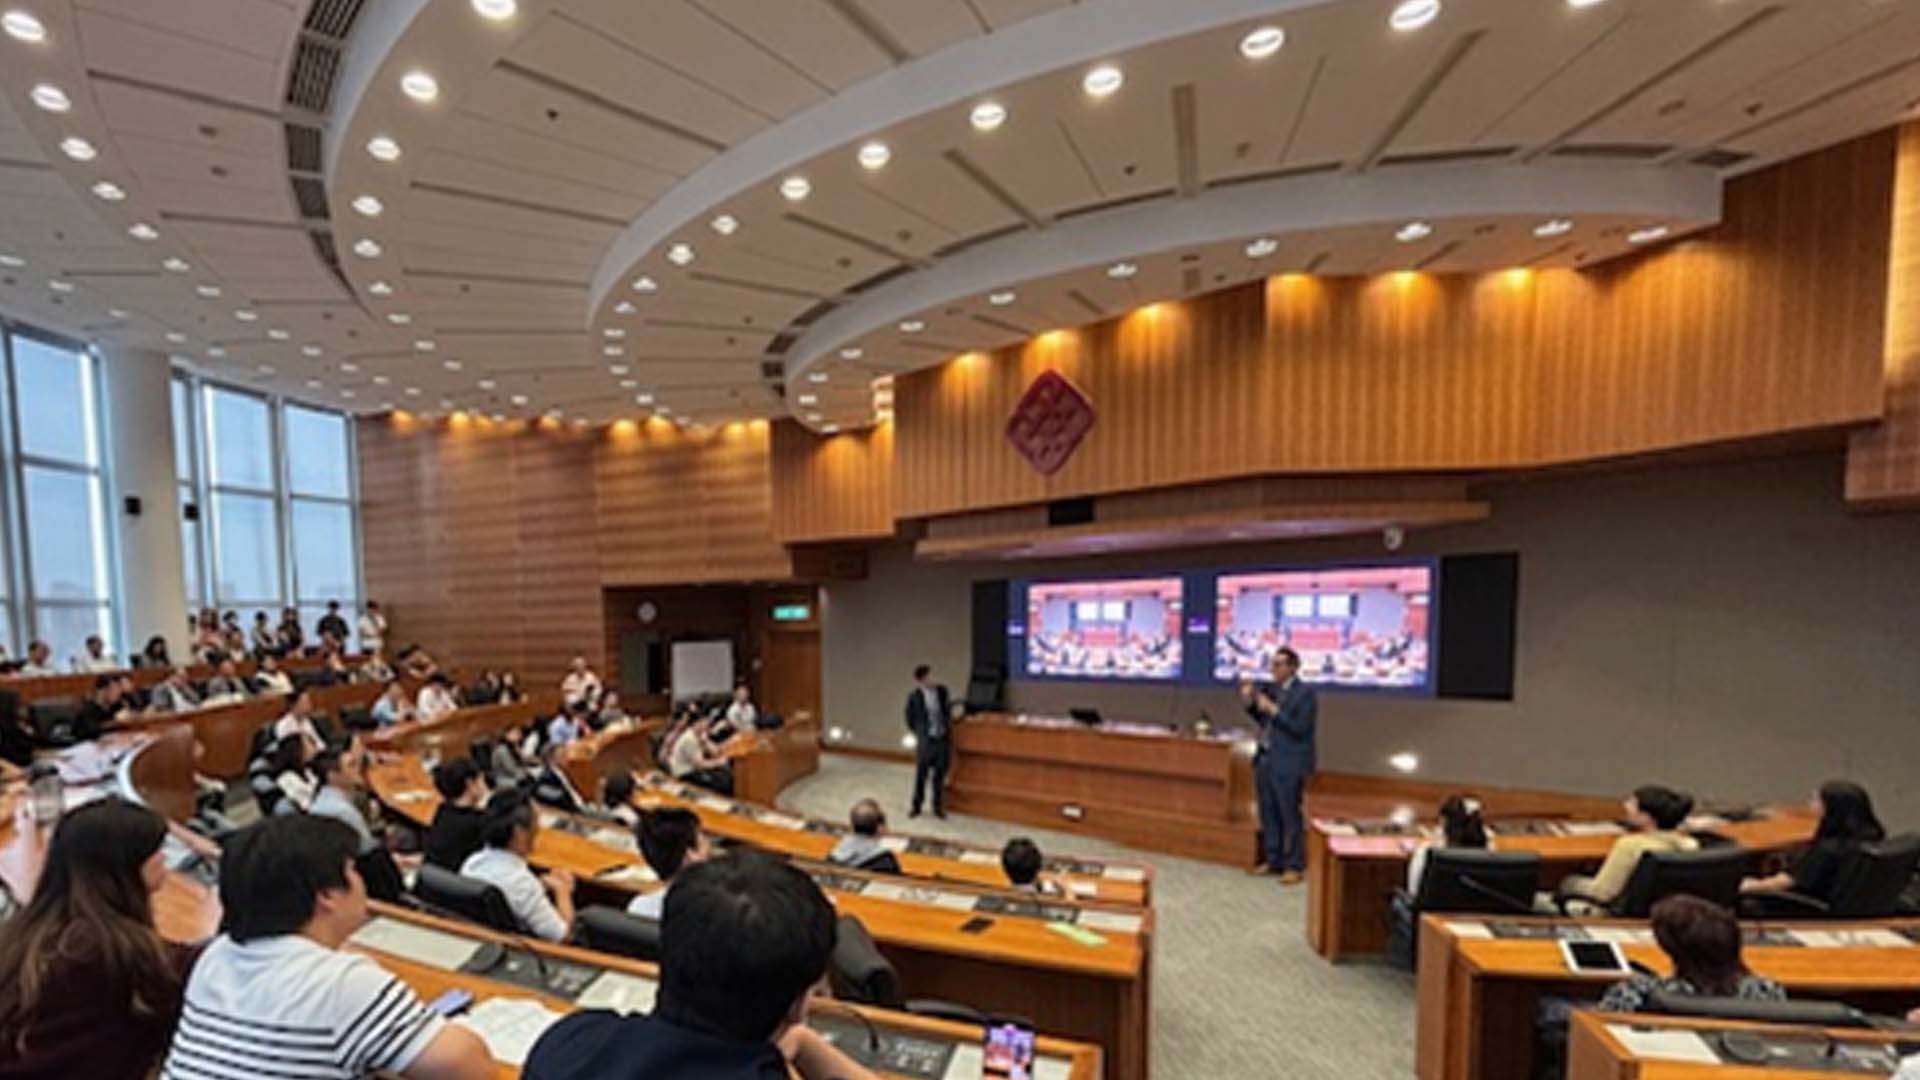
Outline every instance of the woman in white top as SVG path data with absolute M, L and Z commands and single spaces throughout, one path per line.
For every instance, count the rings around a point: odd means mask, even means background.
M 601 681 L 588 666 L 584 657 L 576 656 L 571 662 L 569 671 L 562 681 L 561 686 L 563 705 L 572 706 L 581 701 L 596 705 L 602 689 Z
M 444 675 L 436 674 L 422 686 L 417 697 L 416 714 L 420 720 L 428 722 L 436 720 L 457 710 L 458 704 L 453 694 L 449 680 Z
M 376 601 L 368 600 L 365 609 L 357 621 L 357 628 L 360 648 L 364 653 L 379 653 L 383 647 L 385 634 L 387 629 L 387 620 Z
M 293 689 L 292 679 L 280 668 L 278 657 L 272 653 L 266 653 L 261 658 L 254 679 L 257 690 L 262 693 L 273 693 L 290 694 Z
M 1470 795 L 1452 795 L 1440 805 L 1439 814 L 1442 836 L 1438 846 L 1446 848 L 1486 849 L 1490 846 L 1479 799 Z M 1410 855 L 1407 874 L 1407 890 L 1410 895 L 1418 895 L 1431 848 L 1437 845 L 1424 840 Z
M 303 691 L 294 699 L 286 713 L 275 722 L 272 736 L 278 741 L 297 734 L 303 741 L 310 757 L 325 748 L 325 743 L 312 719 L 318 709 L 310 692 Z
M 750 699 L 749 688 L 743 684 L 735 687 L 732 700 L 725 713 L 725 718 L 734 732 L 749 731 L 754 728 L 757 715 L 757 711 Z

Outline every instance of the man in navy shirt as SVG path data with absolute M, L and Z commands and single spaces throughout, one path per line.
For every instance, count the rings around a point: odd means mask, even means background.
M 1317 694 L 1299 676 L 1300 658 L 1291 647 L 1281 647 L 1271 661 L 1273 684 L 1260 686 L 1244 681 L 1239 689 L 1247 712 L 1259 730 L 1259 748 L 1254 762 L 1263 847 L 1263 862 L 1255 872 L 1278 873 L 1283 884 L 1299 884 L 1306 868 L 1303 808 L 1303 790 L 1316 765 Z
M 576 1013 L 546 1031 L 531 1050 L 522 1074 L 528 1080 L 789 1080 L 788 1063 L 805 1080 L 879 1080 L 804 1024 L 808 1000 L 826 975 L 835 937 L 836 915 L 819 888 L 801 871 L 764 855 L 747 852 L 693 865 L 678 873 L 667 895 L 662 922 L 659 993 L 652 1015 L 623 1017 L 601 1009 Z

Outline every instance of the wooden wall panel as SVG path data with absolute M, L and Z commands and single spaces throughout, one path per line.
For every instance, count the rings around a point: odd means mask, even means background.
M 606 585 L 781 580 L 794 575 L 792 556 L 774 537 L 769 425 L 764 422 L 731 424 L 715 428 L 687 429 L 652 419 L 644 424 L 614 424 L 596 442 L 592 465 L 596 495 L 601 582 Z
M 1902 130 L 1899 147 L 1887 306 L 1887 325 L 1883 374 L 1886 412 L 1882 424 L 1854 436 L 1847 459 L 1846 496 L 1850 503 L 1872 507 L 1920 507 L 1920 125 L 1908 125 Z
M 893 467 L 893 425 L 887 422 L 866 430 L 818 437 L 796 421 L 775 421 L 771 431 L 771 471 L 774 537 L 785 544 L 890 537 L 894 530 Z

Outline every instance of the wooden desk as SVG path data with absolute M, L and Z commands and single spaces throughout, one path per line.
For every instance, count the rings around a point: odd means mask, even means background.
M 1239 866 L 1255 862 L 1258 828 L 1252 772 L 1253 743 L 1245 740 L 1173 734 L 1157 727 L 1114 723 L 1092 728 L 1067 719 L 983 713 L 956 724 L 953 735 L 955 756 L 948 787 L 947 806 L 964 812 L 1098 836 L 1132 846 Z
M 1620 833 L 1591 832 L 1623 813 L 1617 799 L 1557 793 L 1403 781 L 1335 774 L 1318 774 L 1309 790 L 1307 939 L 1315 950 L 1331 961 L 1382 953 L 1388 944 L 1385 917 L 1391 892 L 1405 884 L 1408 855 L 1422 839 L 1420 826 L 1395 827 L 1384 818 L 1397 811 L 1425 823 L 1433 821 L 1440 800 L 1455 792 L 1472 791 L 1481 799 L 1495 850 L 1536 852 L 1542 859 L 1542 887 L 1551 888 L 1568 875 L 1596 868 Z M 1763 807 L 1764 817 L 1736 823 L 1701 816 L 1694 827 L 1724 835 L 1754 852 L 1757 869 L 1762 856 L 1806 845 L 1817 825 L 1817 817 L 1806 806 Z M 1554 822 L 1572 826 L 1573 835 L 1543 835 L 1537 831 Z M 1502 822 L 1524 819 L 1533 833 L 1502 832 Z
M 736 796 L 771 806 L 787 785 L 818 770 L 820 754 L 818 727 L 812 721 L 797 721 L 781 728 L 737 737 L 728 744 L 727 753 L 732 762 Z
M 385 728 L 368 736 L 365 744 L 376 751 L 413 754 L 433 752 L 443 759 L 468 755 L 472 741 L 482 738 L 496 738 L 529 722 L 536 715 L 530 702 L 523 701 L 517 703 L 460 708 L 434 721 L 410 721 Z
M 560 754 L 559 764 L 577 791 L 589 798 L 598 799 L 604 779 L 620 771 L 640 774 L 652 770 L 655 766 L 651 745 L 652 738 L 667 725 L 663 718 L 631 719 L 626 723 L 610 726 L 566 747 Z
M 1902 1044 L 1920 1039 L 1920 1032 L 1831 1029 L 1579 1011 L 1570 1023 L 1567 1080 L 1840 1080 L 1849 1076 L 1883 1078 L 1892 1074 Z M 1697 1063 L 1641 1056 L 1621 1042 L 1612 1029 L 1621 1026 L 1660 1032 L 1696 1032 L 1708 1038 L 1723 1032 L 1751 1032 L 1823 1042 L 1841 1053 L 1859 1053 L 1850 1072 L 1741 1062 Z
M 111 672 L 71 673 L 25 677 L 13 676 L 0 678 L 0 689 L 15 692 L 23 706 L 42 701 L 77 700 L 88 695 L 101 674 L 125 675 L 138 689 L 149 689 L 165 679 L 175 668 L 169 667 L 117 668 Z M 290 657 L 281 662 L 281 667 L 289 673 L 314 670 L 324 665 L 323 657 Z M 216 673 L 216 667 L 208 664 L 192 664 L 187 666 L 190 678 L 196 683 L 203 682 Z M 257 662 L 244 659 L 236 664 L 240 675 L 249 679 L 258 670 Z M 350 668 L 366 660 L 360 654 L 342 658 Z
M 1137 918 L 1138 933 L 1101 928 L 1102 943 L 1084 946 L 1050 929 L 1044 917 L 997 913 L 988 929 L 971 935 L 960 931 L 983 896 L 1032 901 L 1032 895 L 961 885 L 940 885 L 941 899 L 863 895 L 858 889 L 836 887 L 832 880 L 900 886 L 904 879 L 802 863 L 801 868 L 830 878 L 824 887 L 840 912 L 858 916 L 899 972 L 902 983 L 911 996 L 937 997 L 1031 1018 L 1040 1028 L 1101 1045 L 1117 1080 L 1145 1080 L 1150 1032 L 1151 913 L 1114 909 L 1112 916 Z M 597 893 L 616 905 L 660 886 L 635 851 L 547 826 L 537 833 L 530 861 L 543 869 L 566 869 L 576 875 L 582 900 Z M 439 801 L 418 758 L 407 756 L 371 765 L 367 777 L 375 797 L 397 814 L 420 824 L 429 823 Z M 1110 910 L 1059 900 L 1055 906 L 1081 912 Z
M 1556 941 L 1544 939 L 1487 939 L 1462 935 L 1455 927 L 1485 924 L 1476 917 L 1431 915 L 1423 917 L 1420 938 L 1416 1035 L 1416 1074 L 1423 1080 L 1524 1080 L 1530 1075 L 1534 1019 L 1539 1000 L 1549 994 L 1580 1000 L 1594 1000 L 1620 977 L 1567 972 Z M 1794 996 L 1845 1000 L 1876 1012 L 1903 1013 L 1920 999 L 1920 946 L 1910 941 L 1898 946 L 1801 947 L 1763 944 L 1747 946 L 1743 956 L 1753 972 L 1780 981 Z M 1920 919 L 1862 923 L 1745 923 L 1752 929 L 1823 931 L 1920 927 Z M 1502 923 L 1536 927 L 1563 926 L 1645 929 L 1645 924 L 1620 920 L 1498 919 Z M 1652 943 L 1625 943 L 1621 948 L 1628 958 L 1663 972 L 1672 970 L 1663 953 Z

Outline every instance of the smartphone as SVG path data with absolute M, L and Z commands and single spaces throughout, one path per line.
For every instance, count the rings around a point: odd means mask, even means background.
M 1578 973 L 1621 974 L 1629 970 L 1616 942 L 1574 941 L 1561 940 L 1559 944 L 1568 969 Z
M 963 923 L 959 928 L 960 932 L 968 934 L 978 934 L 982 933 L 994 924 L 994 919 L 982 916 L 976 916 Z
M 475 999 L 471 992 L 460 988 L 451 988 L 430 1002 L 429 1009 L 443 1017 L 452 1017 L 464 1011 L 472 1005 Z
M 1035 1055 L 1035 1031 L 1021 1024 L 1002 1022 L 989 1022 L 985 1030 L 983 1064 L 983 1077 L 1011 1080 L 1031 1080 Z

